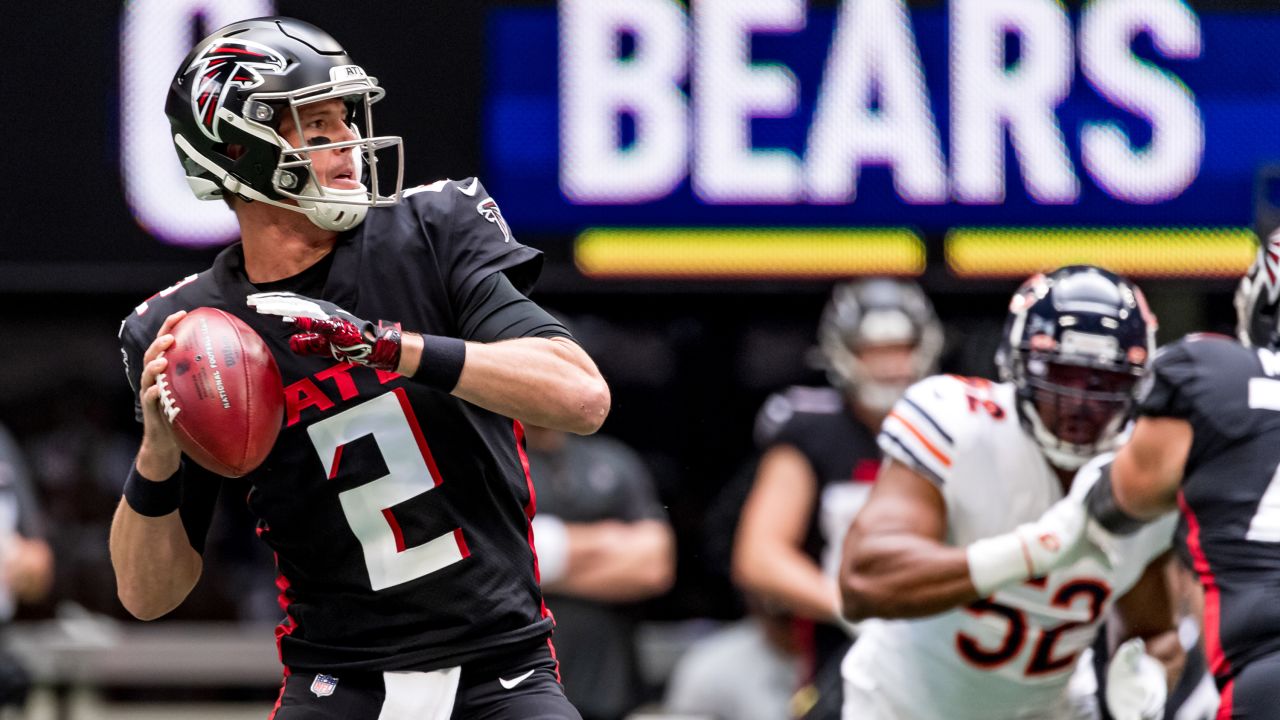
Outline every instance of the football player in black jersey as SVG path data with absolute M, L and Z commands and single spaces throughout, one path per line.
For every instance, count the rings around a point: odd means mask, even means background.
M 312 26 L 286 17 L 235 22 L 200 42 L 180 66 L 165 107 L 188 182 L 201 199 L 227 199 L 239 221 L 243 241 L 223 250 L 211 267 L 144 301 L 122 324 L 120 336 L 144 434 L 109 540 L 121 601 L 139 619 L 157 618 L 181 603 L 199 577 L 205 535 L 218 491 L 247 494 L 261 536 L 276 554 L 283 620 L 276 632 L 286 676 L 273 717 L 283 720 L 318 718 L 579 718 L 563 695 L 549 638 L 553 622 L 542 601 L 530 520 L 536 512 L 520 420 L 584 434 L 596 431 L 609 411 L 609 391 L 593 363 L 559 323 L 525 297 L 540 271 L 540 253 L 515 241 L 497 206 L 477 180 L 445 181 L 404 191 L 379 185 L 379 161 L 399 151 L 400 139 L 373 134 L 369 107 L 385 93 L 331 36 Z M 173 326 L 186 309 L 218 307 L 247 322 L 266 342 L 281 369 L 286 403 L 284 426 L 268 459 L 242 481 L 223 480 L 182 457 L 157 403 Z
M 1128 443 L 1111 458 L 1105 456 L 1081 471 L 1100 475 L 1088 497 L 1090 512 L 1109 530 L 1124 533 L 1167 511 L 1180 510 L 1178 545 L 1186 563 L 1198 574 L 1204 591 L 1204 626 L 1206 654 L 1221 694 L 1218 719 L 1276 717 L 1280 703 L 1280 603 L 1275 592 L 1280 583 L 1280 394 L 1280 235 L 1276 232 L 1264 246 L 1236 292 L 1239 343 L 1221 335 L 1192 335 L 1162 349 L 1155 357 L 1153 375 L 1138 404 L 1140 414 Z
M 908 386 L 933 372 L 942 349 L 942 330 L 928 299 L 916 284 L 898 280 L 874 279 L 837 284 L 819 322 L 819 350 L 832 387 L 794 387 L 770 397 L 760 411 L 755 432 L 762 456 L 739 523 L 732 561 L 733 578 L 743 590 L 794 616 L 799 645 L 809 650 L 802 673 L 812 682 L 798 698 L 800 708 L 813 702 L 806 718 L 839 716 L 839 664 L 851 640 L 839 623 L 840 603 L 836 572 L 845 531 L 868 495 L 882 457 L 875 438 L 885 416 Z

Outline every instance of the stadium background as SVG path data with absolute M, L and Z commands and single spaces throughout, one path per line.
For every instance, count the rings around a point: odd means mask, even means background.
M 909 204 L 898 197 L 887 169 L 866 167 L 854 202 L 708 202 L 685 175 L 656 200 L 575 202 L 562 184 L 557 8 L 550 0 L 400 3 L 136 1 L 83 3 L 56 0 L 6 5 L 15 59 L 4 79 L 7 138 L 0 272 L 8 351 L 0 370 L 0 416 L 28 450 L 51 523 L 59 573 L 53 599 L 24 616 L 50 617 L 69 599 L 95 612 L 121 616 L 106 558 L 106 526 L 137 435 L 114 335 L 120 319 L 147 295 L 207 266 L 217 248 L 172 244 L 180 233 L 126 197 L 141 180 L 126 158 L 162 158 L 171 187 L 184 193 L 167 137 L 139 135 L 137 120 L 145 67 L 167 79 L 178 60 L 162 38 L 179 38 L 184 49 L 210 28 L 191 22 L 198 10 L 270 7 L 329 29 L 389 92 L 374 114 L 378 132 L 405 136 L 407 184 L 478 174 L 501 205 L 518 238 L 545 251 L 549 261 L 535 299 L 563 314 L 593 352 L 613 389 L 614 409 L 603 431 L 630 443 L 650 461 L 679 537 L 679 579 L 674 591 L 636 611 L 653 620 L 733 617 L 740 610 L 723 574 L 727 542 L 706 519 L 715 498 L 750 458 L 752 418 L 766 394 L 790 383 L 823 381 L 805 361 L 825 297 L 835 279 L 886 268 L 865 257 L 890 257 L 888 268 L 920 279 L 948 330 L 944 370 L 988 375 L 1006 300 L 1025 272 L 1125 246 L 1169 340 L 1192 330 L 1231 331 L 1230 278 L 1245 269 L 1254 232 L 1268 230 L 1279 193 L 1266 178 L 1280 157 L 1280 71 L 1273 61 L 1280 16 L 1268 2 L 1191 2 L 1203 45 L 1197 57 L 1170 60 L 1140 33 L 1132 52 L 1181 79 L 1204 120 L 1204 151 L 1191 184 L 1161 202 L 1122 202 L 1100 190 L 1081 165 L 1080 129 L 1088 121 L 1115 120 L 1139 146 L 1151 139 L 1150 125 L 1100 95 L 1072 61 L 1071 90 L 1058 116 L 1080 190 L 1077 202 L 1043 203 L 1028 194 L 1008 138 L 1002 142 L 1008 171 L 1003 202 Z M 786 63 L 796 77 L 798 105 L 788 118 L 752 120 L 754 143 L 801 154 L 820 91 L 839 2 L 816 0 L 803 7 L 804 29 L 757 34 L 750 45 L 756 63 Z M 946 164 L 951 156 L 947 2 L 910 2 L 914 33 Z M 1002 229 L 1013 243 L 999 246 L 994 256 L 1017 260 L 1014 269 L 963 270 L 950 253 L 956 227 Z M 216 573 L 178 616 L 230 618 L 241 587 L 216 587 Z M 1086 243 L 1054 256 L 1055 244 L 1027 227 L 1062 231 L 1123 226 L 1131 232 L 1055 236 Z M 617 229 L 618 252 L 593 265 L 588 240 Z M 745 267 L 717 261 L 717 250 L 769 247 Z M 617 44 L 623 63 L 647 47 L 624 31 Z M 874 255 L 887 227 L 907 254 Z M 625 113 L 617 119 L 624 144 L 641 132 Z M 700 63 L 703 33 L 695 24 L 689 57 Z M 1020 60 L 1019 39 L 1010 36 L 1005 53 L 1010 68 Z M 1074 47 L 1080 4 L 1066 3 Z M 693 106 L 708 87 L 681 83 Z M 247 552 L 228 539 L 227 554 Z M 681 16 L 686 6 L 663 2 Z M 702 151 L 693 136 L 688 155 Z

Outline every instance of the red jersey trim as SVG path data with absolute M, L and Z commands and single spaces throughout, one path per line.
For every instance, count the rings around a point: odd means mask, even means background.
M 1221 643 L 1221 594 L 1212 569 L 1203 550 L 1200 523 L 1185 498 L 1184 494 L 1180 489 L 1177 499 L 1180 510 L 1188 526 L 1186 543 L 1193 562 L 1193 566 L 1199 577 L 1204 590 L 1204 629 L 1206 645 L 1206 653 L 1212 674 L 1217 678 L 1225 678 L 1231 676 L 1231 667 Z

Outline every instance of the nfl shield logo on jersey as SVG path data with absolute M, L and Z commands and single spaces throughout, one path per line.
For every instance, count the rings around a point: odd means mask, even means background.
M 335 691 L 338 679 L 332 676 L 325 674 L 317 674 L 314 679 L 310 687 L 311 692 L 318 697 L 323 697 L 332 695 Z

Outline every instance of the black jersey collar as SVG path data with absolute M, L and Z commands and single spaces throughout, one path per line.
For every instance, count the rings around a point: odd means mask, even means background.
M 363 235 L 358 229 L 339 235 L 332 253 L 333 258 L 321 299 L 327 300 L 348 311 L 355 311 L 358 298 L 358 285 L 357 280 L 360 267 L 360 248 Z M 238 311 L 249 312 L 246 300 L 247 296 L 259 291 L 248 279 L 244 267 L 243 244 L 238 242 L 221 251 L 213 263 L 214 277 L 231 309 Z

